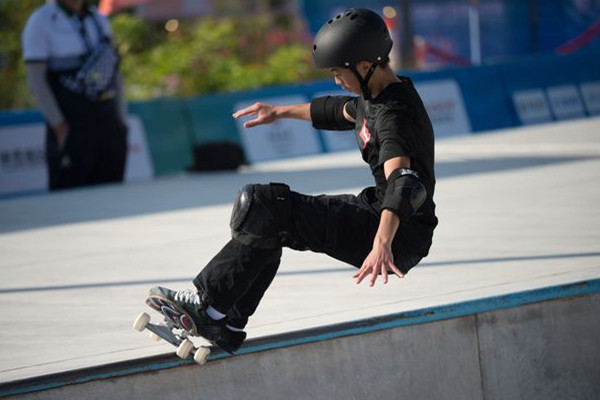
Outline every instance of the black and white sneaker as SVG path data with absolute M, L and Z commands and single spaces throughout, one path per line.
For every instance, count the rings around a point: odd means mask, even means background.
M 197 292 L 192 290 L 184 290 L 176 291 L 163 287 L 157 286 L 150 289 L 146 303 L 152 308 L 160 312 L 178 327 L 189 332 L 192 336 L 201 336 L 217 345 L 217 343 L 226 329 L 225 324 L 225 319 L 221 320 L 216 320 L 209 317 L 206 313 L 207 306 L 201 295 Z

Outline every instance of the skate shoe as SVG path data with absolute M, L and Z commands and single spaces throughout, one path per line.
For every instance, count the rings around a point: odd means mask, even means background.
M 224 328 L 221 336 L 215 343 L 218 347 L 227 352 L 233 354 L 238 350 L 244 341 L 246 337 L 246 332 L 241 331 L 239 332 Z
M 171 321 L 179 328 L 185 330 L 194 336 L 200 336 L 217 345 L 217 342 L 225 329 L 225 319 L 219 321 L 211 318 L 206 314 L 206 310 L 207 306 L 198 292 L 191 290 L 186 290 L 176 291 L 163 287 L 157 286 L 150 289 L 146 303 L 152 308 L 162 313 L 165 317 Z

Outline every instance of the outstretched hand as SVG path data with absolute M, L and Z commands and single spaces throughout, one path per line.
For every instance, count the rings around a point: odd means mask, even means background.
M 397 267 L 394 263 L 391 249 L 384 245 L 378 245 L 376 244 L 371 251 L 356 274 L 352 277 L 357 280 L 356 283 L 360 284 L 370 273 L 369 286 L 373 287 L 380 273 L 382 275 L 384 284 L 387 284 L 388 280 L 388 274 L 392 273 L 401 278 L 405 276 Z
M 277 119 L 276 112 L 276 108 L 268 104 L 257 102 L 252 105 L 243 109 L 239 110 L 233 114 L 233 118 L 239 118 L 245 116 L 256 117 L 245 122 L 243 126 L 246 128 L 248 128 L 263 124 L 268 124 L 273 122 Z

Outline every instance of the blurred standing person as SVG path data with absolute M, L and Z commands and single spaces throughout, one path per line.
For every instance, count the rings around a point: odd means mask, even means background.
M 23 53 L 29 85 L 46 121 L 46 155 L 50 190 L 62 189 L 79 186 L 123 181 L 127 149 L 126 109 L 122 81 L 119 72 L 119 57 L 112 43 L 112 33 L 108 20 L 97 12 L 96 7 L 90 6 L 83 0 L 57 0 L 46 3 L 35 11 L 29 18 L 22 34 Z

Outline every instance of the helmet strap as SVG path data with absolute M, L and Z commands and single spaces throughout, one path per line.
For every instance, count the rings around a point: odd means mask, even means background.
M 353 72 L 357 78 L 360 84 L 362 93 L 365 100 L 371 100 L 371 92 L 368 86 L 368 83 L 372 76 L 375 70 L 379 64 L 373 63 L 367 72 L 364 78 L 361 76 L 356 67 L 356 65 L 350 68 Z

